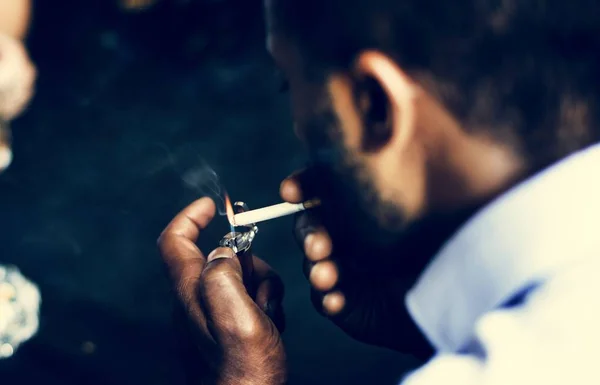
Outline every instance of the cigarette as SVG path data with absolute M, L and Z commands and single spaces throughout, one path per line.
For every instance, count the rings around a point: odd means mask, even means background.
M 287 203 L 282 203 L 262 208 L 241 213 L 234 215 L 233 218 L 232 225 L 237 226 L 244 226 L 272 219 L 296 213 L 308 209 L 319 206 L 321 202 L 317 199 L 316 199 L 297 204 Z

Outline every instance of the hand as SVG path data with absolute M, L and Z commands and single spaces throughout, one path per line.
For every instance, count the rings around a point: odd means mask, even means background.
M 210 222 L 215 214 L 215 206 L 212 200 L 204 198 L 193 203 L 176 216 L 160 236 L 158 243 L 163 258 L 168 268 L 176 293 L 190 323 L 193 333 L 199 360 L 195 365 L 203 368 L 196 373 L 202 384 L 235 385 L 268 385 L 285 383 L 286 377 L 285 352 L 279 332 L 273 321 L 282 317 L 281 304 L 283 296 L 283 285 L 280 279 L 265 262 L 253 256 L 254 272 L 252 279 L 255 294 L 254 299 L 250 297 L 243 283 L 241 264 L 230 248 L 217 248 L 206 258 L 196 245 L 199 234 Z
M 327 201 L 323 200 L 323 208 L 302 212 L 297 216 L 295 226 L 295 236 L 305 255 L 304 264 L 304 273 L 311 285 L 311 299 L 318 312 L 328 318 L 349 335 L 362 342 L 411 354 L 424 359 L 428 358 L 433 351 L 411 320 L 404 306 L 404 296 L 413 281 L 402 266 L 394 266 L 384 263 L 383 259 L 373 258 L 379 253 L 390 253 L 390 250 L 383 251 L 360 241 L 356 236 L 350 236 L 345 232 L 347 217 L 333 214 L 326 210 Z M 309 170 L 286 179 L 281 186 L 281 195 L 284 200 L 295 203 L 314 198 L 317 193 L 314 187 L 316 176 Z M 387 261 L 397 261 L 399 258 L 388 258 Z M 303 188 L 312 183 L 308 189 Z

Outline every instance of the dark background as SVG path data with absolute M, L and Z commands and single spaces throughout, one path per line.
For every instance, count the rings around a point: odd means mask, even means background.
M 261 1 L 198 1 L 183 8 L 163 7 L 138 15 L 123 14 L 109 1 L 66 1 L 37 1 L 29 47 L 39 71 L 38 92 L 28 113 L 14 124 L 15 160 L 8 172 L 0 176 L 0 264 L 14 264 L 40 287 L 42 295 L 41 326 L 38 335 L 8 360 L 0 361 L 0 382 L 4 384 L 183 384 L 183 375 L 174 340 L 171 294 L 154 244 L 161 230 L 182 207 L 207 192 L 202 178 L 188 179 L 190 175 L 206 175 L 206 163 L 215 170 L 235 200 L 245 200 L 252 208 L 278 202 L 278 182 L 303 163 L 303 155 L 292 134 L 287 97 L 279 93 L 273 66 L 265 52 Z M 290 358 L 292 384 L 393 384 L 415 363 L 414 359 L 355 343 L 315 313 L 310 304 L 307 285 L 301 273 L 301 256 L 291 237 L 290 217 L 262 224 L 254 249 L 280 272 L 287 286 L 286 300 L 287 330 L 284 335 Z M 203 236 L 201 244 L 208 252 L 229 229 L 224 219 L 219 218 Z

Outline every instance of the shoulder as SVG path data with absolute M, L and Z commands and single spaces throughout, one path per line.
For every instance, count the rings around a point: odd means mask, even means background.
M 510 318 L 516 322 L 539 323 L 544 325 L 585 326 L 586 322 L 595 319 L 600 320 L 600 280 L 598 276 L 600 272 L 600 252 L 597 258 L 585 258 L 574 264 L 566 264 L 547 277 L 539 277 L 539 284 L 533 285 L 528 289 L 523 291 L 521 300 L 517 296 L 516 301 L 484 315 L 478 324 L 477 329 L 485 329 L 485 325 L 492 323 L 497 319 Z M 538 332 L 543 332 L 543 328 L 537 327 Z
M 508 306 L 500 307 L 481 316 L 475 326 L 472 339 L 460 352 L 439 354 L 418 370 L 407 377 L 403 385 L 437 385 L 443 383 L 460 383 L 464 385 L 510 384 L 515 385 L 546 384 L 600 384 L 600 373 L 597 369 L 597 349 L 600 344 L 600 292 L 600 281 L 597 276 L 600 271 L 600 257 L 561 270 L 524 292 L 522 300 Z
M 477 353 L 483 360 L 489 360 L 492 353 L 505 362 L 509 362 L 516 367 L 522 365 L 524 370 L 538 369 L 550 373 L 568 368 L 585 370 L 588 360 L 596 356 L 597 349 L 600 344 L 600 301 L 600 281 L 597 276 L 600 271 L 600 257 L 562 269 L 552 276 L 543 280 L 524 295 L 522 301 L 511 306 L 499 308 L 482 316 L 475 326 L 472 348 L 466 350 L 467 354 Z

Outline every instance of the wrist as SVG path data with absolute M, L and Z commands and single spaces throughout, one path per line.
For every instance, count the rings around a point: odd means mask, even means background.
M 246 373 L 241 375 L 239 374 L 222 376 L 213 383 L 207 384 L 205 385 L 283 385 L 287 384 L 287 371 L 280 371 L 278 372 L 271 372 L 259 374 L 250 374 Z
M 217 385 L 283 385 L 287 383 L 287 369 L 285 357 L 285 353 L 282 348 L 281 350 L 268 355 L 266 357 L 259 354 L 256 361 L 247 356 L 243 359 L 239 358 L 226 360 L 219 371 L 218 377 L 214 384 Z

